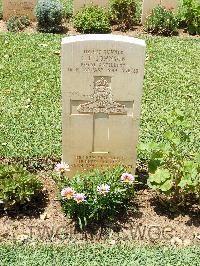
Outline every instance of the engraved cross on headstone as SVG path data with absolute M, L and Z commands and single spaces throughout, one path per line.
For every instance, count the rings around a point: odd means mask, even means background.
M 111 77 L 105 76 L 94 76 L 94 91 L 91 97 L 91 101 L 84 103 L 78 105 L 77 110 L 79 114 L 93 114 L 93 134 L 92 153 L 95 154 L 109 153 L 109 140 L 110 136 L 109 123 L 109 115 L 127 115 L 127 110 L 125 105 L 118 102 L 114 101 L 111 88 Z

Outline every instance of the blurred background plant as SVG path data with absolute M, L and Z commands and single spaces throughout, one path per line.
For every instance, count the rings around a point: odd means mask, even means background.
M 117 25 L 120 30 L 124 31 L 132 29 L 133 26 L 136 25 L 137 21 L 137 5 L 135 0 L 111 0 L 110 3 L 109 14 L 110 12 L 110 19 L 111 23 Z
M 62 31 L 63 29 L 62 24 L 64 16 L 64 9 L 62 4 L 60 1 L 50 0 L 39 0 L 37 3 L 35 10 L 36 17 L 38 22 L 38 29 L 40 32 L 51 33 L 57 33 Z
M 28 17 L 29 16 L 23 16 L 19 17 L 15 16 L 13 16 L 9 18 L 6 24 L 8 31 L 12 32 L 16 32 L 20 31 L 24 29 L 30 25 L 30 21 Z
M 101 7 L 95 6 L 88 6 L 84 7 L 74 16 L 73 23 L 74 26 L 77 30 L 78 31 L 82 33 L 109 33 L 111 30 L 110 24 L 107 12 Z
M 170 10 L 165 9 L 164 7 L 159 5 L 152 10 L 152 12 L 147 18 L 145 22 L 144 27 L 145 31 L 146 31 L 153 34 L 168 36 L 176 34 L 178 29 L 178 23 L 175 14 Z
M 198 0 L 182 0 L 181 3 L 177 16 L 179 22 L 179 26 L 182 27 L 186 28 L 189 33 L 194 35 L 196 34 L 200 34 L 200 1 Z

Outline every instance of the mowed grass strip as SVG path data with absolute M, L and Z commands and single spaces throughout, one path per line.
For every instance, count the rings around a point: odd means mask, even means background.
M 2 34 L 0 37 L 1 56 L 0 71 L 0 110 L 1 114 L 0 123 L 0 152 L 1 156 L 10 157 L 14 157 L 23 156 L 28 157 L 60 154 L 61 128 L 61 103 L 60 80 L 60 58 L 59 54 L 61 37 L 58 35 L 30 34 Z
M 200 247 L 177 248 L 157 247 L 137 247 L 126 245 L 115 245 L 113 246 L 97 244 L 96 245 L 92 244 L 70 244 L 66 246 L 38 246 L 32 247 L 24 245 L 15 245 L 11 246 L 7 245 L 1 245 L 0 250 L 0 258 L 2 266 L 18 265 L 23 266 L 27 265 L 34 266 L 52 266 L 71 265 L 69 266 L 81 265 L 104 266 L 109 265 L 116 266 L 120 265 L 148 266 L 158 266 L 162 265 L 173 266 L 198 266 L 200 258 Z
M 59 52 L 62 35 L 40 34 L 28 34 L 22 33 L 18 34 L 2 33 L 0 36 L 0 54 L 1 58 L 0 67 L 0 110 L 1 114 L 0 121 L 0 156 L 5 157 L 57 157 L 61 156 L 61 84 L 60 71 L 61 69 Z M 166 126 L 163 122 L 163 117 L 174 108 L 178 108 L 186 112 L 186 116 L 189 121 L 191 135 L 193 137 L 189 143 L 183 143 L 184 148 L 191 152 L 195 152 L 199 150 L 200 146 L 200 105 L 199 101 L 200 97 L 200 69 L 199 65 L 200 59 L 200 41 L 196 39 L 175 37 L 171 38 L 161 37 L 146 37 L 147 47 L 147 58 L 145 68 L 144 91 L 142 105 L 142 111 L 140 131 L 140 142 L 148 142 L 153 140 L 162 141 L 162 136 Z M 76 88 L 81 90 L 81 81 L 80 88 Z

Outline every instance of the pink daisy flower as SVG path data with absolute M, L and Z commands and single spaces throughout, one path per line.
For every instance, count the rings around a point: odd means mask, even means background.
M 69 166 L 69 165 L 64 162 L 62 162 L 57 164 L 56 163 L 55 170 L 55 171 L 59 173 L 63 173 L 67 171 L 70 171 Z
M 61 195 L 62 197 L 68 199 L 74 198 L 73 197 L 75 193 L 76 192 L 72 189 L 74 188 L 68 187 L 63 189 L 62 188 Z
M 87 200 L 85 200 L 86 196 L 82 193 L 78 193 L 74 195 L 74 200 L 79 204 L 85 201 Z
M 124 183 L 131 184 L 134 182 L 135 178 L 134 176 L 128 173 L 123 173 L 121 177 L 121 181 Z
M 97 191 L 101 194 L 105 195 L 106 194 L 110 191 L 110 185 L 105 184 L 101 184 L 103 185 L 97 186 Z

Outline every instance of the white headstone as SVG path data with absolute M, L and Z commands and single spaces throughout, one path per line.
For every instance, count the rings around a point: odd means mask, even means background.
M 139 123 L 144 71 L 145 53 L 145 41 L 134 38 L 116 35 L 94 35 L 81 35 L 62 39 L 62 143 L 63 161 L 69 164 L 73 174 L 77 171 L 89 170 L 93 168 L 104 168 L 122 163 L 134 173 L 136 161 L 136 147 L 138 139 Z
M 179 0 L 143 0 L 143 5 L 142 16 L 141 20 L 142 24 L 144 24 L 146 20 L 147 16 L 149 16 L 151 13 L 152 9 L 159 5 L 161 5 L 168 9 L 173 10 L 171 11 L 176 11 L 178 8 L 179 4 Z
M 92 5 L 97 5 L 103 7 L 108 7 L 109 1 L 110 0 L 74 0 L 73 3 L 73 9 L 74 13 L 77 13 L 82 7 Z
M 24 16 L 24 15 L 28 16 L 30 20 L 35 20 L 35 16 L 34 11 L 36 4 L 37 0 L 3 0 L 3 19 L 6 20 L 10 18 L 12 16 Z

